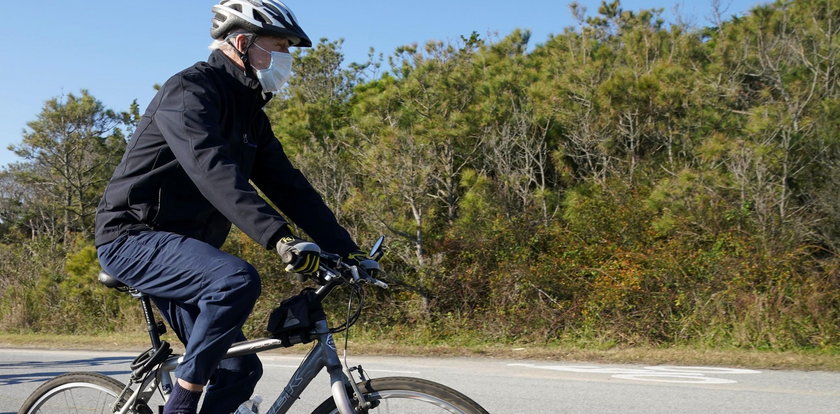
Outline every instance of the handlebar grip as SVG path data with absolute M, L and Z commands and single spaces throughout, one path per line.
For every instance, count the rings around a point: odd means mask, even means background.
M 329 253 L 322 251 L 319 256 L 323 259 L 329 260 L 333 262 L 337 262 L 343 258 L 340 255 Z

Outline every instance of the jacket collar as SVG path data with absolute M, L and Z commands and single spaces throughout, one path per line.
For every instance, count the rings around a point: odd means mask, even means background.
M 256 78 L 246 75 L 245 71 L 237 66 L 231 59 L 220 50 L 213 50 L 207 62 L 212 66 L 221 69 L 233 78 L 235 84 L 247 94 L 251 95 L 260 103 L 260 107 L 264 106 L 272 97 L 272 93 L 263 93 L 262 88 L 259 82 Z

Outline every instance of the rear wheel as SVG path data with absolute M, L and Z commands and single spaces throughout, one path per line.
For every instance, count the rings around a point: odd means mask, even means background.
M 368 413 L 399 413 L 403 414 L 414 413 L 422 414 L 431 413 L 447 413 L 484 414 L 488 412 L 471 399 L 457 391 L 441 384 L 417 378 L 399 377 L 388 377 L 370 380 L 357 384 L 367 400 L 373 404 Z M 332 398 L 328 398 L 312 412 L 316 414 L 323 414 L 338 413 L 336 406 Z
M 56 377 L 43 384 L 32 393 L 23 404 L 18 414 L 93 414 L 114 413 L 117 396 L 123 391 L 125 385 L 115 379 L 96 373 L 89 373 L 84 372 L 64 374 Z

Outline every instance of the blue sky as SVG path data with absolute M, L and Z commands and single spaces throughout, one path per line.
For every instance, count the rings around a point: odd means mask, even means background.
M 39 2 L 17 1 L 4 4 L 4 23 L 0 27 L 0 37 L 4 42 L 0 74 L 0 166 L 15 161 L 15 156 L 5 147 L 20 142 L 26 123 L 36 118 L 46 100 L 85 89 L 111 109 L 124 112 L 135 98 L 143 110 L 154 95 L 153 84 L 164 82 L 169 76 L 208 56 L 209 32 L 212 0 L 161 0 L 127 1 L 102 0 L 72 1 L 49 0 Z M 435 0 L 413 1 L 334 0 L 320 1 L 286 0 L 313 41 L 321 38 L 345 40 L 343 49 L 347 61 L 365 61 L 370 46 L 388 56 L 398 46 L 432 40 L 454 41 L 475 31 L 485 37 L 493 32 L 503 36 L 518 28 L 532 30 L 531 47 L 574 24 L 568 5 L 572 0 Z M 713 0 L 623 0 L 624 10 L 663 8 L 667 19 L 672 20 L 677 10 L 684 20 L 699 26 L 708 25 L 711 20 Z M 726 16 L 745 14 L 752 6 L 768 2 L 755 0 L 718 0 Z M 600 1 L 577 0 L 592 13 L 597 10 Z

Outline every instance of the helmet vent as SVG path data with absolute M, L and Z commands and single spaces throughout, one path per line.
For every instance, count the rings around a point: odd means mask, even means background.
M 238 12 L 242 13 L 242 6 L 239 4 L 234 4 L 230 6 L 230 7 Z
M 254 19 L 255 19 L 261 23 L 266 24 L 270 22 L 261 14 L 255 10 L 254 9 L 253 14 Z

